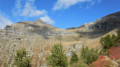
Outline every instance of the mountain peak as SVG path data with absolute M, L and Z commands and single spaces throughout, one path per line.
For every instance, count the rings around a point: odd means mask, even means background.
M 40 19 L 35 20 L 34 23 L 46 23 L 43 21 L 39 18 Z
M 52 25 L 48 24 L 40 19 L 38 19 L 33 22 L 35 25 L 42 26 L 53 27 Z

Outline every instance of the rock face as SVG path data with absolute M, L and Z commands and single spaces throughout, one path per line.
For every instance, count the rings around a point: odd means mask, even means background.
M 74 31 L 83 35 L 90 35 L 88 36 L 92 38 L 101 36 L 111 31 L 112 30 L 117 29 L 115 28 L 120 28 L 120 12 L 116 12 L 116 13 L 111 14 L 104 17 L 93 22 L 87 24 L 86 22 L 84 25 L 83 25 L 79 27 L 75 28 L 70 28 L 67 30 L 74 30 Z
M 19 22 L 14 24 L 10 26 L 6 26 L 5 29 L 6 32 L 9 33 L 21 35 L 29 35 L 34 36 L 35 35 L 48 36 L 57 35 L 55 36 L 65 34 L 69 33 L 68 34 L 71 32 L 67 32 L 63 30 L 52 26 L 48 24 L 47 24 L 41 20 L 39 19 L 37 20 L 33 21 L 35 22 L 25 21 Z
M 6 65 L 10 67 L 11 67 L 12 63 L 13 65 L 14 57 L 15 53 L 16 55 L 16 51 L 22 48 L 25 48 L 28 52 L 29 50 L 28 54 L 31 58 L 31 61 L 32 67 L 47 67 L 46 61 L 45 58 L 50 54 L 50 50 L 53 44 L 62 42 L 62 44 L 67 56 L 70 57 L 71 57 L 73 52 L 81 53 L 80 52 L 80 50 L 83 45 L 87 45 L 91 47 L 93 47 L 99 49 L 101 48 L 99 43 L 99 41 L 100 37 L 114 29 L 119 28 L 120 24 L 120 12 L 118 12 L 104 17 L 94 22 L 87 24 L 80 26 L 82 27 L 74 28 L 70 28 L 66 30 L 64 29 L 57 28 L 51 25 L 47 24 L 41 20 L 39 19 L 35 20 L 34 22 L 28 21 L 22 21 L 11 25 L 7 25 L 5 28 L 0 30 L 0 67 L 5 67 Z M 99 45 L 96 46 L 95 44 L 99 44 Z

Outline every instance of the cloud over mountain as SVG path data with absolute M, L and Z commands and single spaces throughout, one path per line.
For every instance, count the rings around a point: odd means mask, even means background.
M 36 17 L 36 18 L 41 18 L 41 17 L 44 17 L 46 19 L 46 21 L 43 20 L 44 22 L 51 24 L 51 22 L 50 23 L 49 22 L 45 22 L 50 20 L 53 21 L 47 14 L 48 12 L 45 9 L 37 9 L 37 8 L 34 3 L 35 3 L 35 0 L 17 0 L 15 4 L 15 7 L 13 8 L 13 10 L 12 10 L 14 16 L 26 17 L 25 18 L 33 18 L 33 17 Z M 46 17 L 46 16 L 48 16 Z M 49 19 L 48 18 L 49 18 Z M 48 20 L 47 20 L 48 19 Z
M 39 18 L 42 20 L 47 23 L 52 24 L 55 22 L 52 20 L 46 15 L 46 16 Z

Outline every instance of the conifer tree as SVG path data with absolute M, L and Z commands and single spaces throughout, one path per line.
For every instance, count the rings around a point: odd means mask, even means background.
M 77 54 L 74 52 L 73 52 L 70 62 L 70 64 L 77 63 L 79 59 Z
M 25 49 L 21 49 L 23 50 L 18 50 L 16 54 L 14 64 L 12 65 L 15 65 L 17 67 L 31 67 L 30 61 L 30 57 L 27 56 L 27 53 Z
M 89 64 L 93 62 L 94 61 L 96 61 L 99 55 L 98 51 L 93 49 L 88 49 L 88 47 L 83 47 L 81 51 L 81 59 L 83 59 L 83 61 L 87 64 Z
M 46 58 L 47 62 L 48 65 L 54 67 L 68 67 L 67 58 L 63 50 L 63 48 L 61 44 L 56 44 L 52 47 L 51 51 L 51 55 L 50 55 Z

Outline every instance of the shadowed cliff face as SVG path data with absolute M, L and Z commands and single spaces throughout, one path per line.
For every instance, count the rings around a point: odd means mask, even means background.
M 6 26 L 4 31 L 9 34 L 14 34 L 18 35 L 16 34 L 20 35 L 24 35 L 33 36 L 37 35 L 40 36 L 38 35 L 45 37 L 43 38 L 48 38 L 50 36 L 57 36 L 64 35 L 75 34 L 73 32 L 65 31 L 65 30 L 54 27 L 53 26 L 46 23 L 39 19 L 37 20 L 33 21 L 35 22 L 28 21 L 24 21 L 16 23 L 10 26 Z
M 120 12 L 119 12 L 109 15 L 97 20 L 97 21 L 91 23 L 85 24 L 77 28 L 70 28 L 66 30 L 64 29 L 57 28 L 49 24 L 47 24 L 41 20 L 39 19 L 35 20 L 34 22 L 28 21 L 22 21 L 11 25 L 7 25 L 5 28 L 0 30 L 0 67 L 5 67 L 5 65 L 11 66 L 12 65 L 14 60 L 14 56 L 16 53 L 16 51 L 22 48 L 24 48 L 28 51 L 29 51 L 28 55 L 31 57 L 31 61 L 32 67 L 47 67 L 45 60 L 46 56 L 48 56 L 50 53 L 50 48 L 56 43 L 60 43 L 61 41 L 64 48 L 66 55 L 66 56 L 70 57 L 72 56 L 72 52 L 75 51 L 79 54 L 80 52 L 80 50 L 83 45 L 87 45 L 90 47 L 98 48 L 98 49 L 102 48 L 99 46 L 101 46 L 99 42 L 99 38 L 105 34 L 115 29 L 119 28 L 120 24 Z M 95 45 L 96 44 L 98 45 Z M 92 46 L 89 46 L 90 45 Z
M 116 12 L 118 13 L 114 13 L 106 16 L 102 18 L 95 21 L 96 22 L 90 22 L 92 23 L 85 24 L 79 27 L 75 28 L 70 28 L 67 30 L 77 30 L 74 32 L 81 34 L 83 36 L 87 36 L 91 38 L 94 38 L 99 37 L 106 34 L 107 33 L 111 31 L 120 27 L 120 12 Z

